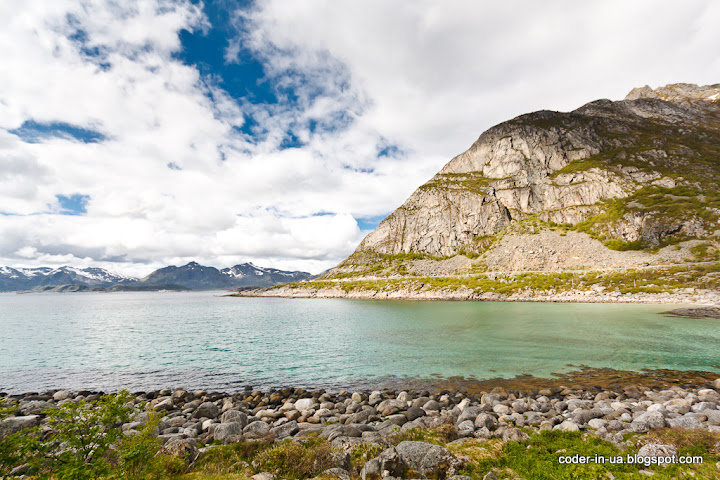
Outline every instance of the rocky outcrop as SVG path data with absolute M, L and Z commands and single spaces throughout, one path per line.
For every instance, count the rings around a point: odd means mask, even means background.
M 715 185 L 720 176 L 720 166 L 716 161 L 720 143 L 720 85 L 706 86 L 675 84 L 653 90 L 648 87 L 633 90 L 623 101 L 598 100 L 569 113 L 542 111 L 518 117 L 489 129 L 466 151 L 452 159 L 439 173 L 416 191 L 361 242 L 355 254 L 397 255 L 413 253 L 439 257 L 455 255 L 463 251 L 485 252 L 476 241 L 485 237 L 517 234 L 530 224 L 544 228 L 557 224 L 574 227 L 585 222 L 584 233 L 607 243 L 611 240 L 627 243 L 637 242 L 637 248 L 653 248 L 665 245 L 677 238 L 705 238 L 717 228 L 720 196 Z M 698 202 L 684 212 L 673 211 L 672 201 Z

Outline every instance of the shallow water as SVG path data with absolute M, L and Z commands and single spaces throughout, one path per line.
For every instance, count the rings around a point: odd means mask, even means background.
M 384 384 L 390 376 L 419 378 L 461 376 L 482 379 L 527 374 L 542 377 L 573 370 L 580 365 L 628 370 L 657 369 L 720 371 L 720 325 L 716 319 L 690 319 L 661 315 L 670 307 L 659 305 L 519 303 L 472 302 L 422 302 L 218 297 L 224 292 L 120 292 L 116 293 L 28 294 L 0 294 L 0 391 L 13 392 L 39 391 L 56 388 L 117 390 L 123 388 L 142 390 L 180 386 L 192 389 L 239 390 L 248 385 L 261 388 L 282 386 L 337 387 Z

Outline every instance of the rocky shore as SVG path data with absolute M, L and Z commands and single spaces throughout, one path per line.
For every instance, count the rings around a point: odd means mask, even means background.
M 227 296 L 244 297 L 314 298 L 338 298 L 388 300 L 460 301 L 496 301 L 519 302 L 592 303 L 630 303 L 704 305 L 709 306 L 720 305 L 720 293 L 711 290 L 703 291 L 690 291 L 686 293 L 630 293 L 610 292 L 599 290 L 572 290 L 554 293 L 529 291 L 506 294 L 491 292 L 478 293 L 469 288 L 411 289 L 359 289 L 347 291 L 339 287 L 332 288 L 297 288 L 282 286 L 272 288 L 252 289 L 235 292 Z
M 201 454 L 222 444 L 252 441 L 278 442 L 288 439 L 302 443 L 311 438 L 323 438 L 332 445 L 334 461 L 322 476 L 347 479 L 358 476 L 362 478 L 399 477 L 409 470 L 422 477 L 447 478 L 457 474 L 469 460 L 451 452 L 452 445 L 468 442 L 490 442 L 493 438 L 506 442 L 526 442 L 529 435 L 544 431 L 584 432 L 624 448 L 631 446 L 627 434 L 642 434 L 667 427 L 720 433 L 720 379 L 704 384 L 654 388 L 632 385 L 610 390 L 594 387 L 573 387 L 557 386 L 521 391 L 496 387 L 486 392 L 394 390 L 324 392 L 289 388 L 265 391 L 249 390 L 240 393 L 190 392 L 181 389 L 138 392 L 132 395 L 130 403 L 134 410 L 132 421 L 121 426 L 124 435 L 132 435 L 141 428 L 153 409 L 164 414 L 156 432 L 168 451 L 180 452 L 191 462 Z M 0 400 L 17 402 L 18 410 L 0 423 L 0 437 L 27 427 L 38 426 L 45 432 L 51 429 L 43 412 L 48 408 L 70 402 L 98 400 L 102 393 L 89 391 L 73 392 L 63 390 L 17 395 L 0 394 Z M 445 446 L 414 440 L 392 441 L 406 432 L 431 431 L 448 441 Z M 678 455 L 674 446 L 648 443 L 640 452 L 645 455 Z M 357 448 L 375 452 L 360 466 L 351 467 L 350 456 Z M 269 480 L 273 474 L 268 473 L 257 480 Z

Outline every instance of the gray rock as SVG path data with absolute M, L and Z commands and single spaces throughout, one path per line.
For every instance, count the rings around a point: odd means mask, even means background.
M 649 443 L 640 448 L 638 452 L 638 456 L 645 457 L 678 457 L 678 451 L 676 447 L 672 445 L 668 445 L 653 443 Z
M 665 427 L 668 424 L 661 412 L 653 411 L 651 412 L 647 412 L 642 414 L 632 421 L 631 426 L 631 431 L 639 433 L 643 433 L 648 431 Z
M 299 429 L 297 421 L 291 421 L 282 425 L 270 429 L 270 433 L 274 435 L 276 439 L 283 439 L 294 435 L 298 433 Z
M 256 421 L 251 423 L 250 423 L 245 427 L 243 429 L 243 433 L 246 437 L 253 438 L 260 438 L 265 436 L 269 434 L 270 428 L 268 424 L 262 421 Z
M 228 410 L 222 414 L 220 419 L 221 423 L 238 422 L 244 428 L 248 423 L 248 418 L 246 414 L 242 412 L 235 410 Z
M 59 391 L 54 393 L 53 395 L 53 399 L 57 402 L 69 399 L 73 397 L 73 393 L 67 390 L 61 390 Z
M 589 410 L 580 410 L 573 414 L 573 421 L 579 425 L 587 424 L 590 420 L 603 417 L 604 415 L 602 411 L 598 408 L 594 408 Z
M 175 438 L 167 441 L 160 451 L 161 454 L 179 457 L 184 460 L 187 465 L 191 464 L 199 457 L 199 452 L 195 439 L 185 439 Z
M 406 413 L 407 420 L 411 421 L 421 417 L 426 416 L 426 412 L 423 408 L 414 406 L 410 406 L 412 407 L 409 407 Z
M 567 420 L 554 427 L 553 426 L 553 430 L 557 430 L 569 432 L 574 432 L 579 431 L 579 426 L 573 422 L 571 421 Z
M 429 400 L 428 402 L 424 404 L 422 408 L 427 412 L 432 411 L 439 411 L 440 409 L 440 405 L 437 401 L 433 400 Z
M 351 477 L 348 471 L 342 468 L 334 468 L 326 469 L 322 474 L 323 477 L 338 478 L 341 480 L 351 480 Z
M 227 423 L 222 423 L 217 425 L 213 431 L 213 435 L 216 440 L 223 442 L 230 437 L 234 437 L 242 435 L 243 431 L 242 425 L 238 422 L 229 422 Z
M 491 431 L 497 429 L 497 422 L 496 418 L 492 415 L 487 413 L 480 413 L 475 420 L 475 428 L 486 428 Z
M 382 393 L 378 391 L 373 391 L 369 396 L 368 400 L 368 404 L 372 406 L 376 405 L 382 401 L 383 400 L 382 395 Z
M 395 447 L 396 450 L 405 466 L 421 475 L 430 477 L 441 478 L 448 474 L 452 475 L 459 469 L 462 464 L 460 460 L 449 452 L 446 448 L 424 442 L 410 441 L 403 441 Z
M 588 421 L 588 423 L 589 427 L 594 429 L 596 430 L 604 427 L 609 423 L 605 420 L 597 418 Z
M 28 415 L 24 416 L 8 417 L 1 422 L 0 423 L 0 437 L 6 436 L 19 431 L 39 425 L 40 421 L 39 415 Z
M 456 422 L 458 425 L 463 422 L 468 420 L 474 423 L 476 419 L 482 412 L 478 407 L 466 407 L 462 412 L 458 418 Z
M 720 410 L 716 411 L 703 412 L 706 414 L 708 424 L 712 426 L 720 426 Z
M 274 474 L 273 474 L 269 472 L 262 472 L 249 477 L 253 480 L 274 480 L 275 478 Z
M 361 480 L 373 480 L 380 479 L 382 473 L 380 461 L 377 457 L 366 462 L 361 470 L 360 474 Z
M 525 442 L 529 438 L 528 435 L 518 428 L 508 428 L 503 431 L 502 439 L 506 442 L 511 442 L 509 441 L 518 442 Z
M 717 411 L 717 404 L 714 402 L 703 401 L 696 404 L 691 407 L 692 412 L 699 412 L 706 413 L 709 411 Z
M 309 398 L 303 398 L 305 399 L 300 399 L 295 402 L 295 409 L 302 411 L 310 409 L 314 404 L 315 403 L 313 399 Z
M 683 417 L 673 418 L 668 420 L 667 422 L 669 426 L 674 428 L 695 429 L 703 429 L 703 423 L 694 416 L 681 416 Z
M 200 418 L 204 417 L 210 419 L 216 418 L 220 414 L 220 410 L 216 404 L 212 402 L 204 402 L 198 407 L 193 415 L 194 418 Z
M 460 437 L 468 437 L 473 436 L 475 430 L 475 426 L 473 420 L 465 420 L 457 425 L 457 432 Z
M 345 470 L 350 470 L 351 466 L 350 459 L 350 454 L 347 452 L 330 452 L 330 463 L 333 468 L 339 468 Z

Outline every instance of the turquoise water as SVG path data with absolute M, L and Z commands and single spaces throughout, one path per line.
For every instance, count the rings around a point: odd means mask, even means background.
M 480 379 L 528 374 L 542 376 L 573 370 L 580 365 L 630 370 L 661 369 L 720 371 L 720 323 L 716 320 L 696 320 L 661 315 L 669 306 L 645 305 L 504 303 L 478 302 L 418 302 L 243 298 L 219 297 L 223 292 L 158 293 L 154 292 L 27 294 L 0 294 L 0 391 L 13 392 L 38 391 L 56 388 L 116 390 L 124 387 L 135 390 L 174 387 L 238 390 L 247 385 L 262 387 L 293 385 L 328 387 L 381 384 L 389 377 L 474 376 Z

